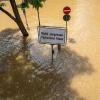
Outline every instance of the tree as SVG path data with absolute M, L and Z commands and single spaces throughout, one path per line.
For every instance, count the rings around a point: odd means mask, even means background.
M 40 17 L 39 8 L 42 7 L 43 7 L 43 2 L 47 1 L 45 0 L 29 0 L 30 4 L 32 4 L 33 8 L 35 8 L 37 11 L 38 17 L 39 27 L 40 25 Z
M 8 16 L 17 24 L 23 35 L 24 36 L 28 36 L 28 33 L 26 29 L 25 28 L 20 16 L 17 8 L 16 1 L 14 0 L 1 0 L 0 3 L 0 10 Z M 9 1 L 11 5 L 14 15 L 14 16 L 9 12 L 2 7 L 5 6 L 5 3 L 1 3 L 1 1 Z
M 34 8 L 37 10 L 38 17 L 39 27 L 40 25 L 40 17 L 39 8 L 43 7 L 43 3 L 47 0 L 24 0 L 26 1 L 22 4 L 22 8 L 26 8 L 27 7 L 28 9 L 28 4 L 31 4 L 33 7 Z

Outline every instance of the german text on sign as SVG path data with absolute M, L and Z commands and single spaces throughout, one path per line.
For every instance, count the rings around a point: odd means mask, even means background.
M 51 27 L 39 27 L 39 37 L 38 38 L 40 43 L 44 43 L 53 44 L 64 44 L 66 41 L 65 37 L 67 36 L 65 36 L 66 30 L 65 28 L 57 28 L 53 27 L 55 28 Z

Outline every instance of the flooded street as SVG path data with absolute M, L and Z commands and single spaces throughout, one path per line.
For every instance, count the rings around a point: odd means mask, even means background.
M 63 7 L 67 6 L 71 7 L 72 10 L 70 14 L 72 19 L 68 23 L 68 43 L 62 47 L 61 53 L 58 53 L 57 46 L 54 46 L 54 65 L 51 64 L 51 46 L 46 44 L 38 44 L 38 35 L 37 31 L 38 21 L 37 14 L 36 10 L 31 8 L 26 10 L 27 12 L 27 17 L 30 30 L 28 30 L 29 34 L 30 34 L 28 38 L 23 38 L 23 37 L 15 23 L 4 14 L 2 12 L 0 15 L 0 72 L 0 100 L 100 100 L 100 82 L 99 78 L 100 74 L 100 33 L 99 35 L 100 29 L 100 6 L 99 8 L 100 0 L 47 0 L 44 5 L 44 6 L 40 11 L 41 21 L 41 25 L 52 26 L 65 27 L 66 23 L 63 20 Z M 24 23 L 25 23 L 25 19 L 21 10 L 19 9 L 20 14 Z M 6 7 L 4 7 L 8 10 L 12 13 L 12 11 L 8 2 Z

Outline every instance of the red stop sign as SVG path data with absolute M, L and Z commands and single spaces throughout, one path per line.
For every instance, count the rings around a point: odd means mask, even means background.
M 71 8 L 69 7 L 64 7 L 63 10 L 64 14 L 69 14 L 71 12 Z

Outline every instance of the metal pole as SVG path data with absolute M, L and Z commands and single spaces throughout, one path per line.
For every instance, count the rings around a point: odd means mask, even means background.
M 62 45 L 58 44 L 58 49 L 59 53 L 61 50 L 61 46 Z
M 54 52 L 53 48 L 53 44 L 51 44 L 51 48 L 52 54 L 52 62 L 51 62 L 53 65 L 53 56 Z
M 67 42 L 67 20 L 66 22 L 66 44 Z

